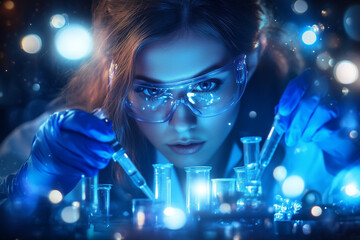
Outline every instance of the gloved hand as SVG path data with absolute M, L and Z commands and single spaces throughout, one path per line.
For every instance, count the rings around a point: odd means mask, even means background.
M 93 115 L 80 110 L 66 110 L 68 111 L 59 112 L 52 114 L 49 118 L 39 129 L 34 139 L 31 154 L 28 160 L 22 167 L 14 179 L 9 191 L 10 197 L 39 196 L 45 196 L 53 189 L 59 190 L 64 195 L 72 190 L 80 179 L 82 174 L 86 176 L 93 176 L 97 174 L 98 170 L 106 167 L 113 154 L 113 150 L 109 143 L 115 139 L 115 134 L 112 128 L 112 121 L 106 123 Z
M 352 156 L 356 155 L 357 148 L 353 140 L 349 135 L 352 127 L 348 124 L 340 124 L 342 119 L 348 116 L 349 112 L 344 105 L 330 98 L 328 94 L 328 81 L 326 77 L 319 77 L 314 70 L 307 69 L 299 76 L 290 82 L 284 92 L 277 107 L 277 110 L 281 117 L 280 121 L 283 126 L 287 126 L 287 130 L 285 134 L 285 143 L 289 146 L 294 146 L 300 140 L 307 142 L 313 141 L 323 150 L 325 157 L 329 157 L 325 161 L 330 161 L 330 165 L 336 163 L 337 167 L 346 167 L 347 161 L 351 161 Z

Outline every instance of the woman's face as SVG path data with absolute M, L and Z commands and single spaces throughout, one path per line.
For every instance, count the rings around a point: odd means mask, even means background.
M 137 121 L 138 127 L 152 144 L 171 162 L 177 167 L 193 166 L 200 165 L 208 165 L 214 161 L 219 161 L 222 159 L 214 159 L 214 154 L 221 150 L 221 146 L 231 130 L 237 117 L 239 108 L 238 104 L 221 114 L 216 116 L 204 118 L 196 116 L 186 105 L 180 103 L 177 107 L 172 117 L 169 121 L 162 123 L 146 123 Z M 160 83 L 167 83 L 189 78 L 208 72 L 215 66 L 222 66 L 230 62 L 233 57 L 222 42 L 209 37 L 203 37 L 190 31 L 166 38 L 155 41 L 147 45 L 138 52 L 135 64 L 135 79 L 150 79 Z

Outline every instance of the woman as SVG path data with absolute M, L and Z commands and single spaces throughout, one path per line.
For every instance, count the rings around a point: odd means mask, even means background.
M 241 153 L 233 149 L 239 137 L 236 127 L 239 123 L 240 99 L 247 83 L 253 75 L 266 46 L 270 29 L 265 9 L 256 1 L 225 0 L 221 1 L 134 1 L 107 0 L 99 2 L 94 9 L 94 32 L 96 49 L 90 62 L 81 69 L 64 90 L 62 99 L 69 110 L 53 114 L 40 128 L 34 140 L 30 157 L 15 176 L 8 181 L 10 198 L 28 202 L 47 195 L 50 190 L 57 189 L 66 194 L 74 188 L 82 174 L 93 176 L 108 165 L 113 153 L 110 144 L 115 138 L 121 143 L 150 183 L 152 173 L 151 163 L 168 161 L 174 164 L 180 182 L 184 182 L 183 166 L 208 165 L 213 166 L 212 177 L 228 176 L 234 165 L 233 159 L 239 159 Z M 293 146 L 300 141 L 315 142 L 329 162 L 344 165 L 343 161 L 353 161 L 356 153 L 356 146 L 350 139 L 341 135 L 346 129 L 327 127 L 338 116 L 337 112 L 326 105 L 323 101 L 327 88 L 325 79 L 318 79 L 312 71 L 306 71 L 290 83 L 281 98 L 277 111 L 286 130 L 285 141 L 288 146 Z M 91 112 L 100 107 L 106 111 L 111 125 L 97 118 Z M 339 154 L 336 144 L 341 144 L 343 151 Z M 122 184 L 127 179 L 120 179 L 121 172 L 116 174 Z

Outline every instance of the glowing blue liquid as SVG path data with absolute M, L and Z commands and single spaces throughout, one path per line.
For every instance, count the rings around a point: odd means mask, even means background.
M 155 199 L 154 195 L 150 188 L 148 186 L 144 178 L 135 166 L 126 153 L 126 152 L 122 147 L 120 150 L 114 153 L 112 157 L 114 161 L 120 164 L 120 165 L 124 170 L 130 178 L 135 185 L 149 198 L 153 200 Z

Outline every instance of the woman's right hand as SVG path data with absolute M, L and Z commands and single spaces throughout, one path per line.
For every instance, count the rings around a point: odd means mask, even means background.
M 109 143 L 115 139 L 115 134 L 113 130 L 111 121 L 106 122 L 97 118 L 93 115 L 81 110 L 66 110 L 68 111 L 59 112 L 52 114 L 49 118 L 39 129 L 34 139 L 31 154 L 28 160 L 22 167 L 14 179 L 8 195 L 18 196 L 25 195 L 47 195 L 51 190 L 56 189 L 66 194 L 72 190 L 80 179 L 82 175 L 89 176 L 93 176 L 97 174 L 99 169 L 105 168 L 109 162 L 114 152 Z

